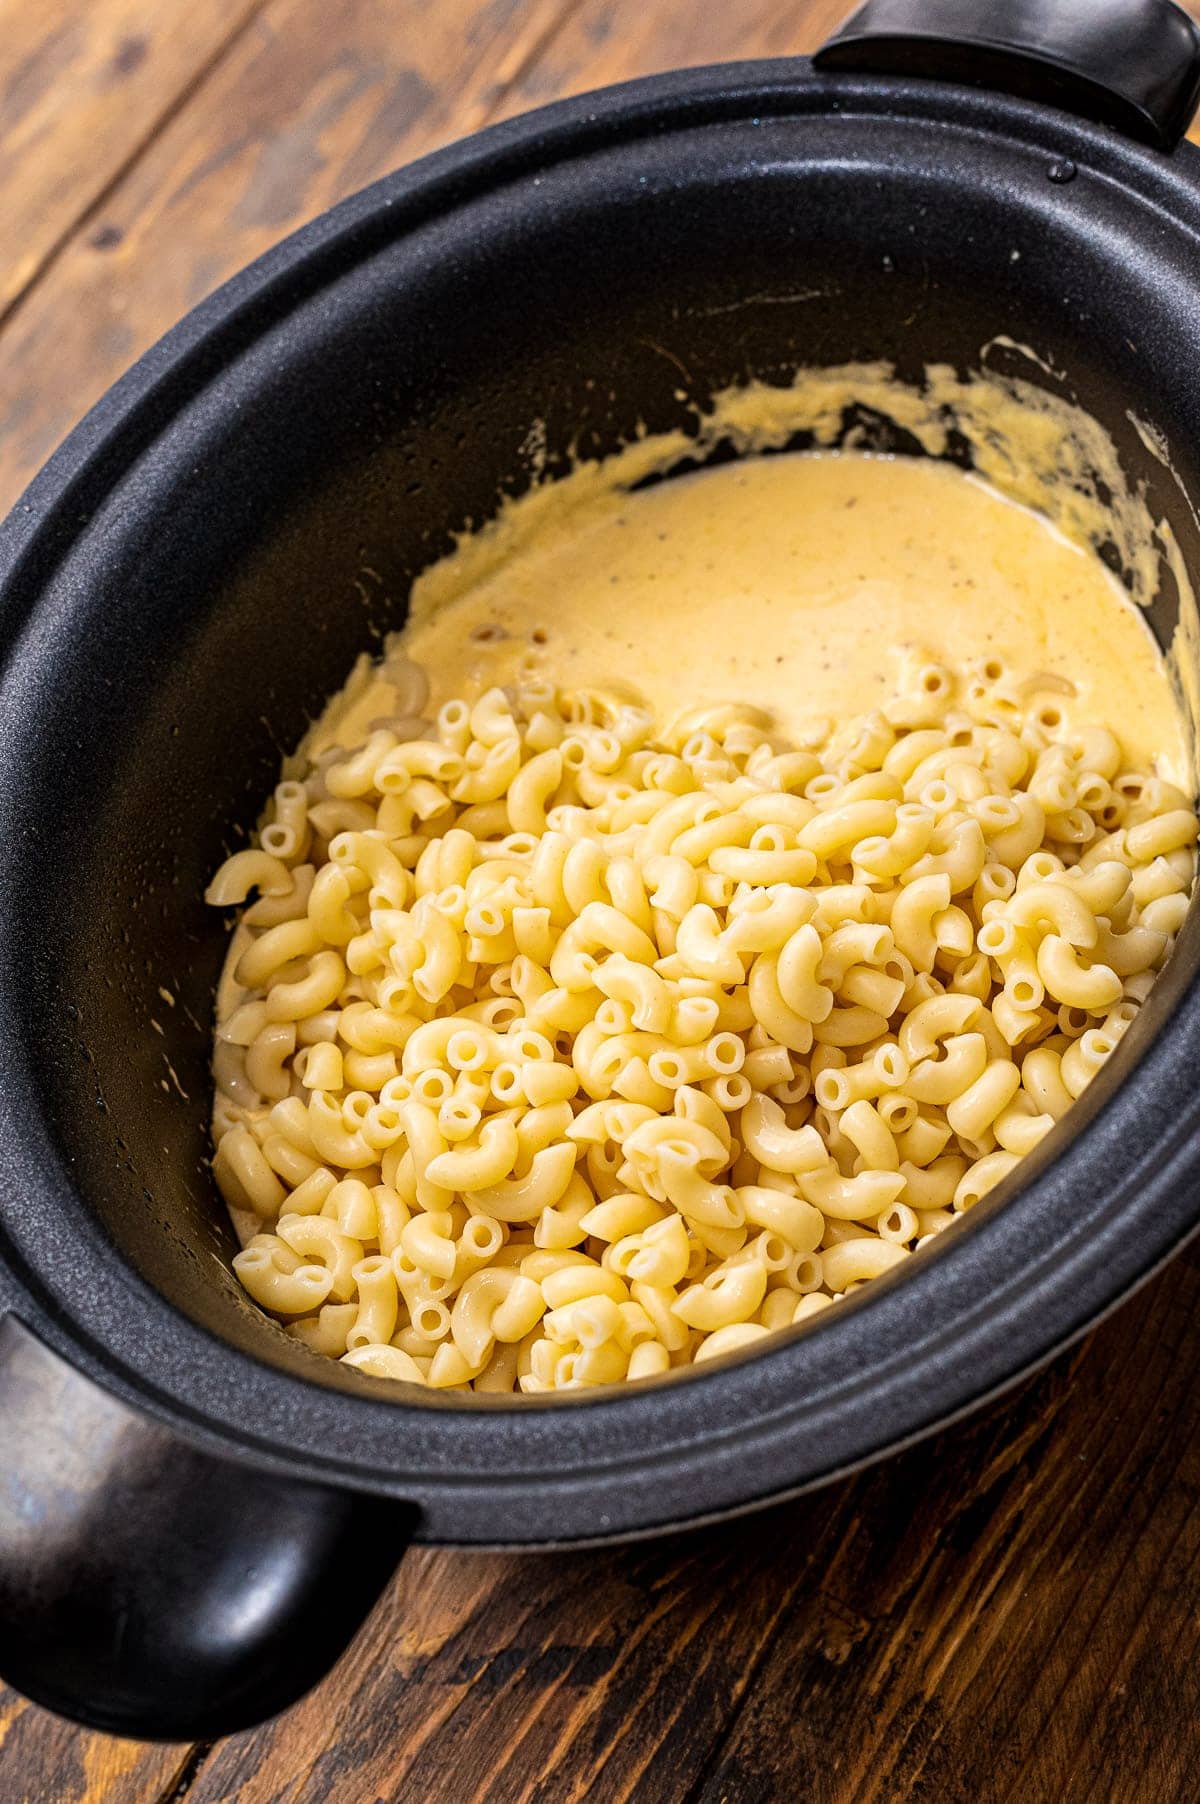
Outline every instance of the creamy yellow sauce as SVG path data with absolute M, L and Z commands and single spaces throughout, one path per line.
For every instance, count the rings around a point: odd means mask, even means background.
M 1002 661 L 1027 701 L 1053 695 L 1068 723 L 1102 722 L 1119 730 L 1129 761 L 1191 789 L 1188 732 L 1162 657 L 1142 614 L 1094 552 L 1068 540 L 1046 518 L 944 462 L 843 452 L 751 456 L 639 490 L 597 481 L 560 508 L 544 504 L 554 489 L 541 490 L 534 530 L 513 532 L 484 559 L 473 538 L 418 581 L 400 648 L 432 681 L 431 705 L 536 672 L 564 686 L 622 683 L 667 717 L 714 700 L 741 700 L 769 710 L 784 737 L 815 718 L 843 719 L 870 711 L 894 693 L 905 659 L 916 656 L 961 669 L 984 658 Z M 373 719 L 395 710 L 386 664 L 358 675 L 320 724 L 308 748 L 359 742 Z
M 1051 731 L 1099 723 L 1116 729 L 1135 772 L 1151 770 L 1193 794 L 1197 701 L 1200 699 L 1200 623 L 1191 582 L 1168 523 L 1151 517 L 1145 487 L 1126 479 L 1113 440 L 1063 395 L 1039 390 L 1021 378 L 983 369 L 967 376 L 933 365 L 921 381 L 906 385 L 882 364 L 799 372 L 788 387 L 750 383 L 697 409 L 692 431 L 639 436 L 602 463 L 577 462 L 560 481 L 546 482 L 536 464 L 519 499 L 498 497 L 494 519 L 463 533 L 452 553 L 426 569 L 411 588 L 409 625 L 389 643 L 380 661 L 363 656 L 285 771 L 308 781 L 313 837 L 301 841 L 279 812 L 303 796 L 278 789 L 273 825 L 290 843 L 294 858 L 328 856 L 327 835 L 345 816 L 327 799 L 371 786 L 360 770 L 334 783 L 334 760 L 316 775 L 307 761 L 332 745 L 354 748 L 386 721 L 396 740 L 430 735 L 430 717 L 448 699 L 534 678 L 560 690 L 622 691 L 653 706 L 668 737 L 671 721 L 708 704 L 749 702 L 769 716 L 780 746 L 790 741 L 819 746 L 827 782 L 840 791 L 847 742 L 839 732 L 902 692 L 936 698 L 930 705 L 939 713 L 945 686 L 927 668 L 939 662 L 969 682 L 958 693 L 980 704 L 979 678 L 990 705 Z M 367 950 L 346 990 L 346 965 L 332 947 L 343 943 L 340 919 L 304 976 L 275 987 L 279 951 L 269 932 L 256 939 L 280 905 L 270 894 L 255 902 L 235 933 L 218 997 L 217 1089 L 214 1130 L 220 1145 L 214 1167 L 245 1250 L 234 1269 L 253 1298 L 280 1318 L 315 1309 L 290 1325 L 313 1348 L 382 1376 L 454 1388 L 545 1389 L 662 1374 L 680 1362 L 745 1345 L 754 1337 L 807 1317 L 863 1279 L 872 1278 L 938 1231 L 1010 1170 L 1051 1125 L 1046 1059 L 1062 1097 L 1078 1096 L 1143 999 L 1187 907 L 1190 855 L 1178 856 L 1196 830 L 1192 814 L 1177 807 L 1178 795 L 1144 797 L 1153 818 L 1135 821 L 1129 861 L 1150 874 L 1144 904 L 1135 875 L 1123 928 L 1114 934 L 1106 917 L 1093 934 L 1098 946 L 1121 948 L 1111 970 L 1100 957 L 1080 961 L 1070 943 L 1037 923 L 1036 994 L 1046 996 L 1046 1008 L 1019 1007 L 983 958 L 990 1033 L 967 1036 L 1002 1090 L 979 1097 L 985 1079 L 968 1084 L 934 1129 L 944 1156 L 925 1158 L 915 1142 L 912 1159 L 894 1170 L 901 1147 L 882 1117 L 866 1106 L 879 1135 L 862 1120 L 852 1132 L 850 1072 L 805 1070 L 820 1103 L 803 1133 L 821 1138 L 826 1165 L 797 1178 L 776 1165 L 765 1135 L 756 1145 L 752 1120 L 734 1089 L 704 1099 L 739 1120 L 739 1139 L 726 1138 L 728 1197 L 773 1197 L 775 1181 L 762 1176 L 741 1193 L 739 1145 L 802 1194 L 800 1208 L 826 1212 L 816 1254 L 818 1293 L 802 1296 L 799 1265 L 795 1284 L 768 1292 L 766 1271 L 726 1318 L 717 1278 L 729 1250 L 741 1261 L 742 1233 L 711 1228 L 707 1237 L 689 1220 L 684 1281 L 699 1277 L 671 1303 L 679 1324 L 687 1324 L 683 1341 L 676 1334 L 630 1352 L 612 1336 L 600 1348 L 542 1333 L 535 1325 L 551 1299 L 544 1291 L 518 1353 L 514 1337 L 497 1351 L 490 1334 L 482 1353 L 457 1328 L 463 1286 L 452 1315 L 428 1337 L 417 1330 L 409 1292 L 381 1299 L 363 1283 L 356 1304 L 322 1305 L 334 1276 L 291 1269 L 306 1244 L 313 1244 L 296 1193 L 318 1178 L 329 1187 L 304 1201 L 334 1215 L 333 1185 L 345 1170 L 361 1182 L 338 1186 L 342 1207 L 370 1204 L 364 1245 L 385 1244 L 381 1202 L 374 1222 L 375 1198 L 421 1153 L 393 1138 L 363 1147 L 346 1135 L 346 1107 L 372 1110 L 402 1076 L 409 1099 L 410 1052 L 413 1072 L 437 1080 L 457 1095 L 458 1066 L 404 1038 L 404 1073 L 390 1059 L 346 1055 L 323 1037 L 331 1033 L 326 1008 L 360 997 L 371 1015 L 404 1009 L 409 996 L 475 1028 L 475 1008 L 509 1010 L 503 984 L 526 1006 L 512 951 L 517 945 L 534 974 L 544 964 L 558 983 L 557 957 L 588 911 L 561 929 L 558 911 L 526 909 L 530 934 L 545 931 L 535 960 L 518 937 L 510 847 L 479 845 L 467 892 L 460 892 L 463 926 L 440 911 L 455 886 L 447 885 L 433 913 L 407 926 L 424 939 L 428 923 L 440 921 L 440 937 L 431 935 L 436 950 L 436 989 L 426 969 L 435 965 L 433 952 L 423 953 L 424 988 L 405 962 L 410 943 L 390 936 L 397 931 L 394 908 L 376 908 L 374 894 L 353 896 L 355 942 Z M 826 1047 L 867 1046 L 897 1010 L 910 1022 L 924 990 L 883 972 L 856 970 L 833 1034 L 795 1010 L 781 983 L 785 952 L 720 977 L 734 1019 L 766 1034 L 771 1064 L 745 1058 L 744 1095 L 766 1088 L 774 1108 L 771 1073 L 785 1077 L 816 1041 Z M 604 1022 L 589 1002 L 586 1030 L 573 1013 L 581 997 L 554 987 L 533 1008 L 550 1001 L 549 1028 L 559 1063 L 571 1063 L 570 1092 L 582 1079 L 588 1097 L 598 1088 L 584 1075 L 593 1056 L 583 1032 L 604 1040 L 606 1053 L 622 1060 L 612 1095 L 649 1097 L 651 1114 L 671 1109 L 682 1061 L 666 1036 L 625 1035 L 623 1015 Z M 535 1161 L 548 1153 L 560 1165 L 563 1185 L 575 1181 L 576 1149 L 566 1140 L 536 1153 L 518 1180 L 521 1156 L 505 1152 L 499 1177 L 480 1177 L 479 1156 L 493 1157 L 481 1127 L 470 1167 L 455 1164 L 464 1149 L 451 1148 L 428 1159 L 423 1176 L 451 1196 L 462 1186 L 467 1204 L 513 1224 L 504 1257 L 534 1251 L 528 1187 L 543 1182 Z M 320 1159 L 328 1162 L 285 1193 L 277 1165 L 258 1144 L 273 1098 L 301 1099 Z M 994 890 L 1002 914 L 1005 891 L 1000 878 L 1028 856 L 1028 845 L 1010 857 L 990 842 L 998 859 L 982 892 L 967 872 L 954 890 L 962 904 L 941 911 L 952 925 L 924 960 L 927 973 L 941 945 L 956 961 L 962 949 L 981 943 Z M 676 971 L 702 970 L 684 926 L 706 916 L 720 937 L 737 921 L 735 896 L 724 924 L 715 905 L 686 904 L 678 932 L 658 941 L 663 958 L 651 960 L 645 932 L 627 921 L 636 957 L 654 963 L 646 975 L 670 999 Z M 917 887 L 900 889 L 915 865 L 891 879 L 876 876 L 872 919 L 890 922 L 897 948 L 913 930 Z M 891 843 L 867 834 L 819 870 L 819 855 L 803 846 L 782 852 L 794 877 L 797 859 L 824 885 L 846 864 L 884 871 L 878 856 Z M 743 841 L 719 845 L 695 885 L 719 879 L 712 892 L 719 904 L 739 860 L 755 859 L 755 883 L 775 853 Z M 391 866 L 424 871 L 423 838 L 407 834 L 409 811 L 386 797 L 377 816 L 370 802 L 358 802 L 351 818 L 403 823 Z M 1070 809 L 1050 808 L 1045 841 L 1071 860 L 1070 839 L 1081 842 L 1105 821 L 1089 803 Z M 1165 569 L 1179 592 L 1179 619 L 1169 656 L 1164 659 L 1146 624 Z M 508 823 L 535 834 L 546 823 L 541 790 L 522 792 L 510 774 Z M 928 454 L 924 459 L 870 455 L 880 416 L 888 416 Z M 442 814 L 446 796 L 435 789 L 434 816 L 458 819 L 480 838 L 506 820 L 487 807 Z M 494 912 L 510 938 L 477 940 L 467 906 L 494 895 Z M 722 815 L 743 806 L 724 781 L 706 782 L 704 804 Z M 685 456 L 701 461 L 720 445 L 741 454 L 686 477 L 671 474 Z M 333 890 L 314 909 L 328 866 L 295 893 L 315 925 Z M 225 903 L 247 869 L 236 856 L 209 896 Z M 657 1173 L 654 1211 L 663 1197 L 687 1215 L 687 1196 L 677 1198 L 665 1173 Z M 1137 424 L 1151 450 L 1169 470 L 1169 449 L 1149 425 Z M 717 1042 L 735 1042 L 734 1031 L 712 1036 L 701 1070 L 717 1071 Z M 975 475 L 942 462 L 952 445 L 968 451 Z M 1006 795 L 1009 782 L 998 756 L 994 773 L 998 796 L 983 798 L 990 806 Z M 1028 360 L 1032 354 L 1003 340 L 983 349 Z M 1097 553 L 1099 545 L 1119 563 L 1124 582 L 1115 580 Z M 1107 782 L 1091 777 L 1093 800 L 1106 809 Z M 363 1191 L 376 1157 L 384 1185 Z M 563 810 L 575 826 L 587 815 L 582 801 Z M 1012 1059 L 992 1059 L 995 1038 L 1012 1047 Z M 1080 1033 L 1078 1017 L 1104 1023 L 1104 1032 Z M 312 1011 L 293 1026 L 286 1011 L 300 1005 Z M 504 1130 L 521 1142 L 506 1101 Z M 335 1038 L 345 1038 L 349 1011 L 339 1013 Z M 644 845 L 670 811 L 654 814 Z M 642 869 L 636 848 L 618 862 Z M 828 1020 L 833 1023 L 835 977 L 830 978 Z M 1107 883 L 1114 867 L 1102 864 L 1093 875 Z M 562 1189 L 545 1193 L 551 1214 Z M 844 1194 L 856 1185 L 855 1216 Z M 291 891 L 282 900 L 288 914 L 296 913 Z M 245 853 L 261 876 L 261 854 Z M 795 433 L 812 449 L 797 455 Z M 364 1090 L 338 1099 L 351 1082 Z M 634 1159 L 633 1134 L 622 1156 Z

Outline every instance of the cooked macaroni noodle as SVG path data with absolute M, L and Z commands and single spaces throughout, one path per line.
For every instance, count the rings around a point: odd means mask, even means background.
M 213 879 L 210 902 L 244 907 L 231 950 L 217 1033 L 214 1171 L 245 1245 L 233 1265 L 248 1294 L 309 1348 L 375 1375 L 438 1388 L 534 1393 L 647 1378 L 759 1342 L 903 1263 L 1011 1172 L 1079 1096 L 1128 1029 L 1180 926 L 1192 885 L 1197 821 L 1190 798 L 1160 778 L 1125 770 L 1115 734 L 1015 709 L 1012 684 L 994 660 L 962 673 L 917 663 L 897 700 L 865 719 L 815 730 L 791 750 L 756 709 L 720 705 L 664 725 L 617 693 L 555 690 L 543 680 L 450 702 L 427 724 L 421 673 L 406 673 L 407 713 L 279 786 L 256 849 L 235 853 Z

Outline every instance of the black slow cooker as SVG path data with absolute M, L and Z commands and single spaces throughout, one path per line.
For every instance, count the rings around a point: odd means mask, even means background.
M 1045 366 L 1022 372 L 1093 413 L 1200 578 L 1200 153 L 1179 142 L 1200 92 L 1200 31 L 1164 0 L 872 0 L 817 56 L 669 74 L 562 103 L 469 139 L 377 184 L 295 235 L 195 310 L 99 403 L 13 510 L 0 541 L 0 1667 L 30 1697 L 108 1731 L 177 1738 L 225 1733 L 287 1705 L 337 1657 L 410 1542 L 543 1545 L 637 1535 L 750 1507 L 832 1478 L 942 1425 L 1047 1359 L 1174 1253 L 1200 1222 L 1200 926 L 1194 916 L 1138 1024 L 1059 1133 L 937 1246 L 810 1328 L 660 1383 L 529 1401 L 412 1392 L 317 1359 L 254 1310 L 230 1275 L 234 1242 L 208 1168 L 209 1026 L 225 931 L 200 896 L 290 748 L 361 650 L 402 621 L 411 578 L 533 477 L 527 434 L 543 421 L 549 474 L 650 431 L 690 426 L 709 395 L 751 377 L 785 383 L 797 367 L 884 358 L 913 383 L 933 360 L 969 371 L 998 334 L 1037 347 Z M 1166 573 L 1151 621 L 1166 645 L 1179 601 Z M 1171 446 L 1168 472 L 1139 420 Z

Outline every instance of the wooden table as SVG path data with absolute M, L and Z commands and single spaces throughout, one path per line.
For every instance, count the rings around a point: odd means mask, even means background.
M 1081 1346 L 982 1415 L 858 1479 L 744 1521 L 632 1548 L 545 1557 L 422 1552 L 410 1557 L 354 1647 L 323 1686 L 279 1721 L 215 1746 L 146 1746 L 80 1732 L 0 1692 L 0 1804 L 274 1803 L 549 1804 L 634 1798 L 641 1804 L 857 1804 L 890 1799 L 945 1804 L 1196 1804 L 1200 1787 L 1200 1252 L 1184 1256 Z M 559 95 L 671 65 L 810 49 L 839 20 L 843 0 L 0 0 L 0 506 L 5 508 L 85 407 L 190 304 L 293 226 L 402 161 L 495 119 Z

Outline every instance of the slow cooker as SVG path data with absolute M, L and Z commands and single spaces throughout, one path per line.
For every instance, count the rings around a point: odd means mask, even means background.
M 1086 408 L 1114 438 L 1127 477 L 1200 575 L 1200 153 L 1180 141 L 1200 93 L 1200 30 L 1165 0 L 870 0 L 816 56 L 670 73 L 561 103 L 482 133 L 395 174 L 316 220 L 201 304 L 104 397 L 26 492 L 0 538 L 0 1672 L 31 1698 L 98 1728 L 136 1736 L 210 1737 L 258 1720 L 297 1697 L 338 1656 L 411 1541 L 542 1546 L 641 1535 L 755 1506 L 844 1474 L 969 1410 L 1052 1355 L 1170 1257 L 1200 1223 L 1200 928 L 1194 913 L 1139 1022 L 1060 1131 L 935 1247 L 807 1329 L 666 1380 L 563 1400 L 444 1395 L 391 1386 L 310 1354 L 248 1304 L 228 1268 L 235 1244 L 209 1170 L 210 1022 L 225 933 L 201 893 L 291 746 L 362 650 L 402 623 L 412 577 L 509 494 L 643 433 L 688 427 L 711 394 L 751 378 L 784 384 L 798 367 L 884 359 L 912 383 L 932 361 L 970 371 L 998 338 L 1037 348 L 1026 377 Z M 1175 629 L 1179 595 L 1166 570 L 1149 617 L 1164 646 Z M 912 450 L 880 422 L 879 447 Z

